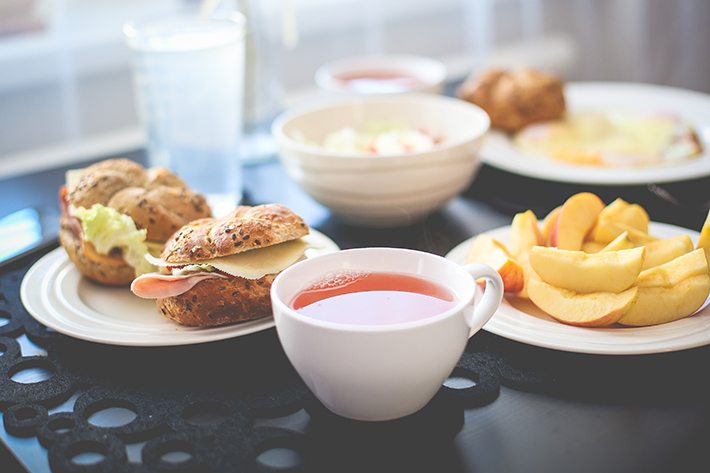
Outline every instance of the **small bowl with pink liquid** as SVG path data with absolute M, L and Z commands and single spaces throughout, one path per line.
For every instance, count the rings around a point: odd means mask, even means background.
M 342 59 L 330 62 L 322 66 L 316 71 L 315 80 L 319 87 L 327 91 L 347 95 L 386 95 L 413 92 L 442 94 L 447 75 L 446 67 L 440 62 L 430 58 L 412 55 L 375 55 L 373 56 L 359 56 Z

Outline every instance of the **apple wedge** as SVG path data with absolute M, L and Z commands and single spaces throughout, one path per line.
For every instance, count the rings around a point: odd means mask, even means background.
M 537 217 L 530 209 L 514 216 L 511 227 L 511 233 L 508 246 L 510 252 L 523 269 L 524 283 L 531 277 L 536 276 L 532 268 L 529 261 L 529 252 L 532 247 L 543 244 L 544 240 L 539 229 Z M 524 286 L 517 295 L 519 297 L 528 298 L 527 293 Z
M 637 281 L 639 296 L 635 304 L 618 322 L 626 325 L 637 326 L 654 325 L 674 321 L 692 314 L 704 303 L 710 292 L 710 278 L 704 252 L 701 248 L 677 257 L 669 262 L 646 270 L 641 272 Z
M 710 268 L 710 211 L 707 217 L 701 230 L 697 245 L 697 248 L 701 248 L 704 249 L 707 262 Z
M 644 258 L 645 249 L 641 247 L 631 249 L 596 253 L 591 254 L 580 251 L 573 251 L 539 246 L 533 248 L 530 252 L 530 262 L 532 267 L 544 282 L 556 287 L 580 293 L 609 292 L 618 293 L 627 289 L 633 285 L 640 273 Z
M 643 270 L 664 264 L 676 258 L 693 250 L 693 244 L 691 239 L 687 234 L 678 236 L 652 242 L 645 245 L 647 250 L 646 257 L 644 261 Z
M 552 317 L 565 324 L 588 327 L 596 327 L 610 325 L 616 323 L 635 302 L 638 294 L 638 289 L 633 287 L 620 293 L 600 292 L 581 294 L 564 289 L 555 287 L 535 278 L 531 278 L 528 282 L 527 291 L 532 302 Z
M 507 246 L 511 254 L 517 258 L 528 251 L 534 246 L 543 244 L 542 236 L 538 226 L 538 221 L 536 215 L 530 210 L 514 215 L 511 226 L 511 232 Z
M 633 242 L 629 239 L 629 235 L 628 231 L 624 231 L 613 240 L 600 250 L 600 252 L 604 252 L 615 251 L 634 248 L 635 246 Z
M 505 245 L 486 234 L 481 234 L 476 237 L 472 243 L 467 256 L 467 263 L 481 263 L 489 265 L 499 273 L 503 281 L 505 292 L 512 292 L 517 293 L 523 289 L 525 282 L 523 269 L 508 251 Z
M 670 287 L 638 287 L 638 299 L 629 310 L 617 321 L 621 324 L 632 326 L 642 326 L 662 324 L 686 317 L 694 313 L 706 300 L 710 291 L 710 276 L 705 274 L 690 277 Z
M 682 281 L 689 278 L 701 275 L 708 275 L 708 268 L 703 249 L 697 249 L 680 256 L 664 264 L 647 269 L 640 273 L 636 282 L 637 286 L 642 287 L 671 287 L 676 285 Z
M 581 250 L 587 253 L 597 253 L 599 252 L 607 246 L 607 244 L 601 243 L 594 241 L 585 241 L 582 245 L 582 246 Z
M 527 291 L 527 285 L 530 278 L 539 278 L 532 267 L 529 258 L 530 253 L 531 252 L 527 251 L 520 256 L 517 260 L 521 266 L 523 270 L 524 278 L 524 286 L 522 290 L 515 295 L 521 298 L 529 299 Z
M 551 232 L 549 241 L 551 246 L 567 250 L 580 250 L 585 237 L 589 231 L 594 225 L 598 216 L 604 207 L 604 203 L 594 194 L 588 192 L 584 192 L 573 195 L 565 201 L 560 211 L 556 223 Z
M 648 228 L 650 220 L 648 213 L 639 204 L 630 204 L 619 197 L 603 209 L 599 215 L 599 221 L 603 220 L 618 223 L 635 229 L 643 233 L 648 233 Z
M 628 225 L 607 220 L 598 220 L 595 226 L 591 230 L 589 235 L 593 241 L 608 244 L 621 234 L 627 232 L 629 240 L 636 245 L 643 245 L 658 240 L 658 239 L 646 233 Z
M 562 206 L 558 206 L 549 213 L 544 219 L 541 226 L 541 235 L 542 239 L 541 244 L 545 246 L 550 246 L 550 238 L 553 230 L 556 225 Z

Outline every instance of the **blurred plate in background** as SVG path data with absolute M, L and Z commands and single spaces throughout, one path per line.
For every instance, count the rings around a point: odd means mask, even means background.
M 678 116 L 694 127 L 705 151 L 701 156 L 674 164 L 630 168 L 579 166 L 526 153 L 520 150 L 507 134 L 492 130 L 481 148 L 481 158 L 487 164 L 509 172 L 535 178 L 554 181 L 595 185 L 641 185 L 655 183 L 685 181 L 710 176 L 710 96 L 698 92 L 668 87 L 644 84 L 603 82 L 566 83 L 565 94 L 568 111 L 574 113 L 585 111 L 637 111 L 643 113 L 669 113 Z

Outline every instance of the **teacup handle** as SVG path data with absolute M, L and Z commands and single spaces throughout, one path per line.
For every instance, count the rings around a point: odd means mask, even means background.
M 486 285 L 482 299 L 476 303 L 471 314 L 467 316 L 467 323 L 471 329 L 469 337 L 477 332 L 482 326 L 486 324 L 496 311 L 501 303 L 504 293 L 504 289 L 503 282 L 498 272 L 489 266 L 482 264 L 468 264 L 463 267 L 473 277 L 474 282 L 479 279 L 485 279 Z

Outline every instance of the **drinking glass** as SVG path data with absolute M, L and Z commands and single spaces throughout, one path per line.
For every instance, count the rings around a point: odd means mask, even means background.
M 239 147 L 243 125 L 244 93 L 245 17 L 237 12 L 223 13 L 204 16 L 194 12 L 184 11 L 161 17 L 128 24 L 123 28 L 128 44 L 133 52 L 134 80 L 139 112 L 147 133 L 148 161 L 151 166 L 165 166 L 174 171 L 193 188 L 206 196 L 215 216 L 222 215 L 235 207 L 242 197 L 242 175 Z

